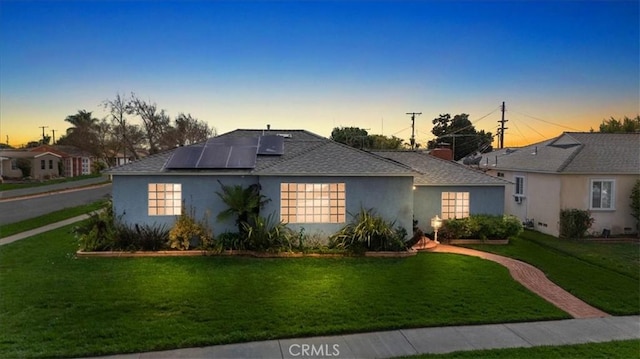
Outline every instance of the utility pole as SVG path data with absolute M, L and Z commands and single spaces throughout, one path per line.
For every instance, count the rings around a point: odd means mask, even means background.
M 48 126 L 40 126 L 39 128 L 43 129 L 42 130 L 42 142 L 44 145 L 45 141 L 45 128 L 48 128 Z
M 509 121 L 505 119 L 505 112 L 506 110 L 505 103 L 503 100 L 501 108 L 502 116 L 500 121 L 497 121 L 500 123 L 499 134 L 499 148 L 503 148 L 504 146 L 504 133 L 507 128 L 505 127 L 505 123 Z
M 415 117 L 416 115 L 420 115 L 423 113 L 419 112 L 408 112 L 407 115 L 411 115 L 412 125 L 412 135 L 410 141 L 412 151 L 413 150 L 415 149 Z
M 53 135 L 51 144 L 54 145 L 55 145 L 55 134 L 56 130 L 54 129 L 51 130 Z

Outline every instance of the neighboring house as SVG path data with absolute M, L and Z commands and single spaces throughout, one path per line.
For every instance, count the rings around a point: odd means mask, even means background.
M 632 233 L 636 227 L 635 219 L 631 216 L 630 197 L 633 185 L 640 177 L 640 134 L 581 133 L 577 132 L 566 132 L 556 138 L 520 148 L 504 149 L 484 154 L 477 158 L 475 166 L 494 176 L 503 178 L 513 183 L 505 202 L 506 212 L 517 216 L 537 230 L 555 236 L 559 236 L 559 214 L 562 209 L 574 209 L 589 210 L 594 221 L 591 231 L 601 233 L 606 228 L 612 235 Z
M 73 177 L 91 174 L 92 168 L 96 158 L 90 153 L 74 146 L 64 145 L 41 145 L 37 147 L 29 149 L 30 151 L 37 152 L 50 152 L 59 155 L 61 158 L 63 169 L 61 174 L 65 177 Z
M 502 179 L 496 178 L 454 162 L 445 160 L 423 152 L 413 151 L 373 151 L 378 155 L 406 165 L 418 172 L 414 177 L 414 216 L 418 223 L 418 227 L 424 230 L 432 231 L 430 219 L 437 215 L 443 219 L 462 218 L 475 214 L 504 215 L 505 188 L 509 183 Z
M 52 152 L 33 152 L 25 150 L 0 150 L 0 175 L 4 178 L 14 178 L 19 179 L 25 177 L 31 177 L 35 179 L 45 179 L 59 176 L 59 163 L 62 157 Z M 23 174 L 18 167 L 18 161 L 21 159 L 29 160 L 31 167 L 30 173 Z
M 141 159 L 106 171 L 113 177 L 112 195 L 115 214 L 129 224 L 173 224 L 184 203 L 187 210 L 194 209 L 197 220 L 208 214 L 215 234 L 237 230 L 233 219 L 220 224 L 215 217 L 227 207 L 216 193 L 221 191 L 221 185 L 259 185 L 262 194 L 270 200 L 261 211 L 262 216 L 274 215 L 295 231 L 303 229 L 308 233 L 333 234 L 351 220 L 351 214 L 356 214 L 362 209 L 374 209 L 376 213 L 411 232 L 414 208 L 413 181 L 416 172 L 407 166 L 330 140 L 303 130 L 237 130 L 210 139 L 205 143 L 182 147 Z

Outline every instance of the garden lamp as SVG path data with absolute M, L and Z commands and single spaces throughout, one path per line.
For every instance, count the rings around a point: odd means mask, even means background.
M 438 230 L 441 228 L 442 224 L 442 219 L 437 215 L 431 219 L 431 225 L 434 230 L 435 233 L 434 240 L 437 243 L 439 243 L 438 238 Z

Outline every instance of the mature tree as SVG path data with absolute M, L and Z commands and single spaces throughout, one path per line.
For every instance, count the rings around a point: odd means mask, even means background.
M 149 147 L 150 154 L 154 154 L 171 147 L 166 144 L 163 145 L 163 138 L 167 132 L 171 130 L 170 117 L 166 114 L 165 110 L 158 110 L 156 103 L 148 103 L 142 100 L 132 93 L 131 99 L 128 106 L 128 114 L 132 114 L 138 116 L 142 121 L 145 138 Z
M 103 102 L 103 108 L 109 112 L 109 116 L 113 130 L 114 137 L 117 139 L 112 149 L 115 155 L 122 153 L 126 158 L 128 155 L 136 159 L 140 158 L 136 149 L 140 147 L 144 141 L 144 137 L 138 125 L 128 123 L 128 116 L 130 111 L 129 100 L 127 97 L 117 94 L 114 100 L 107 100 Z
M 434 125 L 432 132 L 437 138 L 428 142 L 428 148 L 432 149 L 437 147 L 439 144 L 444 143 L 450 144 L 454 153 L 454 160 L 458 160 L 470 154 L 477 152 L 488 152 L 492 150 L 491 144 L 493 139 L 492 133 L 482 130 L 478 132 L 468 118 L 469 114 L 456 114 L 452 119 L 450 114 L 442 114 L 437 118 L 432 121 Z
M 633 133 L 640 132 L 640 114 L 634 118 L 630 118 L 625 116 L 623 120 L 618 120 L 613 117 L 607 120 L 603 120 L 599 128 L 599 132 L 608 133 Z
M 97 125 L 99 121 L 97 118 L 92 117 L 92 112 L 88 112 L 85 110 L 80 110 L 77 114 L 66 116 L 65 121 L 70 123 L 72 127 L 68 128 L 65 135 L 63 135 L 56 143 L 63 145 L 72 145 L 89 152 L 97 156 L 99 155 L 99 150 L 97 146 Z
M 331 140 L 345 144 L 352 147 L 359 148 L 368 148 L 369 146 L 367 142 L 368 140 L 368 133 L 366 130 L 356 127 L 337 127 L 332 130 L 331 136 Z
M 174 126 L 166 135 L 165 142 L 172 147 L 189 145 L 206 141 L 209 138 L 216 135 L 215 129 L 209 127 L 207 123 L 194 118 L 189 114 L 179 113 L 177 117 L 174 120 Z
M 383 135 L 369 135 L 367 141 L 370 145 L 370 149 L 402 149 L 404 140 L 399 138 L 395 136 L 388 137 Z
M 394 136 L 389 137 L 382 135 L 369 135 L 366 130 L 356 127 L 337 127 L 332 130 L 331 139 L 349 146 L 361 149 L 401 149 L 403 144 L 403 140 Z

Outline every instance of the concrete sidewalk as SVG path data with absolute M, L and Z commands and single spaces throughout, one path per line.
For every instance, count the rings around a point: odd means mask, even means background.
M 0 238 L 0 245 L 4 245 L 9 243 L 36 235 L 42 233 L 56 229 L 67 225 L 81 221 L 87 218 L 89 218 L 90 214 L 84 214 L 79 216 L 74 217 L 64 220 L 46 225 L 27 231 L 15 234 L 4 238 Z
M 346 358 L 385 358 L 421 354 L 433 354 L 473 350 L 592 343 L 619 340 L 640 339 L 640 316 L 628 316 L 624 317 L 614 317 L 519 323 L 410 329 L 332 336 L 274 340 L 163 351 L 106 356 L 93 358 L 124 359 L 179 358 Z

